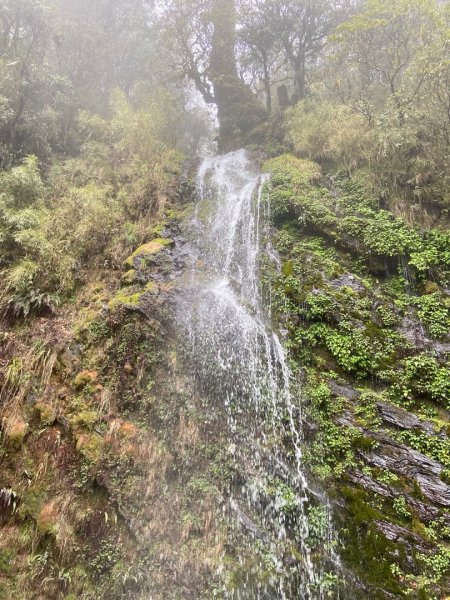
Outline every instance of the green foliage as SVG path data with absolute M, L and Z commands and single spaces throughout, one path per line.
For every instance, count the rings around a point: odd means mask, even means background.
M 391 319 L 381 327 L 372 322 L 374 300 L 369 299 L 363 292 L 358 293 L 348 287 L 334 288 L 326 285 L 322 290 L 314 288 L 309 294 L 305 290 L 305 281 L 290 275 L 282 278 L 283 293 L 275 291 L 274 300 L 279 310 L 298 314 L 303 321 L 303 325 L 292 330 L 292 346 L 298 350 L 323 346 L 328 350 L 341 369 L 360 377 L 388 368 L 402 342 L 400 336 L 394 331 L 390 330 L 391 324 L 397 322 Z M 313 267 L 315 263 L 309 263 Z
M 442 293 L 437 292 L 430 294 L 421 296 L 414 299 L 414 303 L 417 308 L 419 317 L 433 338 L 440 338 L 448 336 L 450 332 L 450 303 L 444 297 Z
M 124 252 L 130 243 L 129 219 L 139 220 L 158 210 L 179 168 L 179 155 L 170 144 L 175 144 L 170 99 L 163 94 L 156 94 L 146 109 L 135 110 L 122 93 L 116 91 L 112 101 L 113 116 L 109 122 L 98 116 L 83 114 L 80 118 L 85 124 L 88 139 L 79 158 L 56 164 L 50 172 L 46 188 L 43 183 L 35 156 L 24 159 L 23 164 L 0 174 L 0 248 L 2 255 L 0 266 L 6 284 L 1 295 L 2 312 L 11 318 L 26 317 L 30 314 L 54 310 L 62 300 L 73 292 L 83 272 L 93 260 L 114 263 L 118 260 L 117 253 Z
M 365 427 L 369 427 L 372 429 L 378 429 L 381 423 L 377 410 L 376 403 L 386 398 L 370 389 L 366 389 L 361 392 L 356 405 L 354 408 L 354 413 L 360 423 Z
M 414 393 L 431 397 L 434 401 L 448 403 L 450 399 L 450 369 L 446 366 L 441 366 L 433 355 L 422 353 L 405 359 L 401 362 L 402 370 L 397 374 L 393 375 L 395 384 L 392 390 L 394 394 L 408 398 Z
M 115 540 L 110 540 L 106 539 L 101 542 L 101 544 L 94 556 L 90 558 L 90 567 L 94 572 L 97 579 L 101 579 L 109 574 L 113 568 L 118 562 L 121 556 L 121 551 L 120 544 Z
M 298 227 L 307 232 L 318 230 L 321 234 L 345 246 L 351 251 L 357 250 L 369 259 L 372 255 L 390 258 L 411 257 L 411 267 L 417 267 L 418 277 L 432 273 L 444 280 L 447 275 L 449 267 L 449 248 L 448 237 L 435 229 L 425 235 L 389 211 L 379 208 L 375 193 L 364 173 L 360 172 L 351 179 L 342 174 L 334 182 L 336 197 L 327 190 L 313 184 L 319 182 L 320 172 L 314 163 L 283 155 L 266 163 L 265 167 L 273 173 L 270 194 L 271 214 L 276 223 L 295 220 Z
M 301 156 L 305 156 L 315 161 L 329 161 L 340 164 L 346 169 L 351 171 L 366 160 L 371 141 L 366 120 L 362 116 L 343 105 L 329 102 L 318 102 L 312 99 L 300 102 L 288 112 L 286 124 L 287 138 L 291 143 L 295 152 Z
M 396 256 L 409 253 L 419 247 L 420 243 L 420 239 L 418 233 L 411 228 L 407 226 L 398 219 L 395 219 L 388 211 L 380 210 L 364 222 L 362 233 L 362 239 L 369 252 L 382 255 L 391 256 Z
M 263 170 L 271 172 L 271 211 L 276 218 L 282 218 L 292 213 L 297 207 L 296 201 L 298 197 L 308 196 L 312 193 L 316 197 L 313 184 L 320 176 L 320 171 L 318 165 L 310 161 L 299 159 L 291 155 L 286 154 L 270 160 L 263 165 Z M 300 216 L 305 220 L 313 218 L 313 214 Z M 320 212 L 320 206 L 313 204 L 315 210 Z
M 430 574 L 428 578 L 425 576 L 424 578 L 428 584 L 433 583 L 438 583 L 442 580 L 443 576 L 448 575 L 450 568 L 450 552 L 449 548 L 441 544 L 438 552 L 430 555 L 420 554 L 419 558 L 422 564 Z
M 410 329 L 419 330 L 421 321 L 431 337 L 447 337 L 449 330 L 447 293 L 442 289 L 448 279 L 448 240 L 446 234 L 434 229 L 427 232 L 384 207 L 366 170 L 354 172 L 351 178 L 341 172 L 333 179 L 332 190 L 320 189 L 316 182 L 303 182 L 298 188 L 292 183 L 302 165 L 281 157 L 275 164 L 277 170 L 270 193 L 273 223 L 278 227 L 276 246 L 282 257 L 281 271 L 270 275 L 272 307 L 289 332 L 289 345 L 293 356 L 307 372 L 305 412 L 316 427 L 311 444 L 305 448 L 305 458 L 316 477 L 333 481 L 340 498 L 347 477 L 359 472 L 395 490 L 395 499 L 363 498 L 359 485 L 345 500 L 350 513 L 340 533 L 345 537 L 344 556 L 358 569 L 363 556 L 364 576 L 379 588 L 397 593 L 405 587 L 419 585 L 424 590 L 439 589 L 445 576 L 443 570 L 435 580 L 431 564 L 424 568 L 423 578 L 414 579 L 403 558 L 402 544 L 386 540 L 373 521 L 390 520 L 426 537 L 424 524 L 419 521 L 407 498 L 411 493 L 411 480 L 367 466 L 365 455 L 377 453 L 377 431 L 440 462 L 444 468 L 441 476 L 445 482 L 449 469 L 449 446 L 444 434 L 429 435 L 415 430 L 393 431 L 381 417 L 378 403 L 398 403 L 410 410 L 427 404 L 431 417 L 421 410 L 420 418 L 432 418 L 438 428 L 446 427 L 442 407 L 448 409 L 450 372 L 443 356 L 417 350 L 412 340 L 401 337 Z M 332 391 L 330 379 L 343 386 L 343 397 Z M 408 575 L 397 565 L 391 570 L 392 551 Z M 362 387 L 355 391 L 355 378 Z
M 351 323 L 341 322 L 339 330 L 327 331 L 323 339 L 325 344 L 337 361 L 339 365 L 345 370 L 363 376 L 380 369 L 392 359 L 395 349 L 395 337 L 386 332 L 355 328 Z
M 329 533 L 329 515 L 326 507 L 322 506 L 310 506 L 308 510 L 308 543 L 312 549 L 316 548 L 321 544 L 327 541 Z
M 332 295 L 328 295 L 326 292 L 320 291 L 314 291 L 306 296 L 305 301 L 308 308 L 304 311 L 308 319 L 317 320 L 331 320 L 337 311 L 339 306 L 337 301 Z
M 362 150 L 357 140 L 355 156 L 360 162 L 367 161 L 373 179 L 394 203 L 400 202 L 407 213 L 414 204 L 415 216 L 422 208 L 420 204 L 422 200 L 441 207 L 448 206 L 448 144 L 450 127 L 447 111 L 450 72 L 447 51 L 449 13 L 445 4 L 426 0 L 390 3 L 386 0 L 370 0 L 346 22 L 340 25 L 329 41 L 327 58 L 317 73 L 317 89 L 322 94 L 314 99 L 314 113 L 326 115 L 330 102 L 321 98 L 331 96 L 338 103 L 336 108 L 354 115 L 348 126 L 348 137 L 352 138 L 352 129 L 359 130 L 361 119 L 365 117 L 364 129 L 368 143 Z M 307 132 L 311 139 L 320 138 L 323 130 L 319 119 Z M 335 155 L 345 150 L 346 144 L 341 141 Z M 336 163 L 346 164 L 341 157 Z
M 449 439 L 445 437 L 433 436 L 428 435 L 422 432 L 418 432 L 408 430 L 399 432 L 398 439 L 409 446 L 422 453 L 433 458 L 442 464 L 446 470 L 450 470 L 450 443 Z
M 101 253 L 111 235 L 117 220 L 108 191 L 92 184 L 84 188 L 71 190 L 64 199 L 44 197 L 44 188 L 34 159 L 27 159 L 22 166 L 16 167 L 3 175 L 5 190 L 0 199 L 0 246 L 3 258 L 2 269 L 6 284 L 2 293 L 3 312 L 13 317 L 26 316 L 32 312 L 38 313 L 47 310 L 53 310 L 59 303 L 60 295 L 70 292 L 74 284 L 77 264 L 83 263 L 96 252 Z M 102 229 L 97 226 L 101 221 Z
M 127 0 L 117 0 L 113 11 L 105 0 L 101 0 L 88 7 L 78 0 L 71 2 L 60 0 L 48 4 L 40 0 L 5 0 L 2 4 L 2 18 L 0 22 L 0 37 L 3 41 L 0 65 L 0 166 L 7 168 L 28 154 L 35 154 L 48 165 L 54 154 L 76 154 L 80 143 L 76 114 L 80 109 L 107 116 L 108 106 L 105 100 L 116 86 L 125 90 L 136 99 L 141 99 L 144 89 L 155 85 L 155 48 L 153 43 L 150 14 L 145 6 L 136 4 L 131 11 Z
M 22 166 L 0 173 L 0 182 L 2 209 L 8 214 L 7 209 L 23 209 L 35 203 L 43 194 L 44 188 L 39 171 L 37 157 L 30 155 L 23 160 Z
M 317 381 L 313 371 L 311 370 L 308 377 L 306 391 L 308 399 L 311 404 L 310 410 L 316 423 L 320 426 L 320 432 L 308 452 L 308 459 L 316 475 L 322 478 L 328 478 L 332 475 L 339 477 L 345 473 L 346 469 L 356 465 L 356 460 L 354 448 L 361 436 L 357 429 L 350 427 L 343 427 L 335 423 L 333 417 L 342 413 L 343 402 L 333 397 L 329 386 L 323 382 Z
M 408 507 L 404 496 L 400 496 L 396 498 L 395 498 L 393 502 L 393 506 L 394 510 L 401 518 L 410 520 L 409 519 L 411 518 L 411 513 Z
M 267 490 L 267 493 L 274 498 L 274 502 L 283 515 L 287 516 L 295 514 L 299 509 L 296 491 L 280 479 L 274 479 L 270 484 Z

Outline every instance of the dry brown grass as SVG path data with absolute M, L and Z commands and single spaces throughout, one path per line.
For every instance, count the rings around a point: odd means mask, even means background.
M 50 381 L 57 359 L 57 354 L 53 348 L 41 343 L 37 343 L 28 348 L 22 357 L 12 357 L 0 382 L 0 417 L 2 428 L 3 439 L 18 439 L 26 433 L 22 412 L 23 402 L 31 392 L 41 395 L 45 395 L 48 389 Z

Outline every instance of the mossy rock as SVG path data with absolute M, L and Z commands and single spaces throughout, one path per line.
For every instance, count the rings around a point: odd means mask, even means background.
M 108 306 L 111 311 L 114 311 L 123 306 L 137 306 L 143 293 L 144 292 L 139 292 L 132 294 L 127 294 L 120 291 L 117 295 L 108 302 Z
M 98 413 L 96 410 L 85 408 L 77 412 L 70 419 L 70 423 L 72 427 L 77 430 L 80 429 L 92 429 L 98 420 Z
M 428 280 L 423 283 L 423 292 L 421 292 L 425 295 L 433 294 L 440 291 L 440 289 L 437 283 L 433 281 L 428 281 Z
M 155 282 L 151 281 L 148 281 L 145 287 L 146 292 L 151 292 L 156 293 L 158 290 L 159 289 Z
M 137 281 L 137 272 L 135 269 L 131 269 L 127 271 L 126 271 L 121 278 L 121 284 L 125 286 L 128 285 L 132 285 L 136 283 Z
M 94 432 L 85 432 L 76 434 L 76 448 L 85 458 L 94 463 L 96 463 L 100 458 L 102 453 L 103 447 L 103 441 L 102 437 L 98 434 Z
M 142 245 L 135 250 L 131 256 L 129 256 L 125 262 L 125 266 L 132 267 L 134 266 L 135 259 L 140 258 L 146 259 L 145 258 L 156 254 L 163 250 L 174 243 L 172 239 L 166 238 L 158 238 L 147 243 Z
M 285 262 L 282 267 L 282 274 L 285 276 L 289 276 L 293 274 L 293 272 L 294 264 L 292 260 L 289 260 Z

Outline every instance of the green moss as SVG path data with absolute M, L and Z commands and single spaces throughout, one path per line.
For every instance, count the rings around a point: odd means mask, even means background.
M 288 276 L 293 274 L 293 262 L 291 261 L 287 261 L 283 264 L 282 269 L 282 273 L 284 276 Z
M 91 463 L 96 463 L 101 457 L 104 445 L 102 437 L 97 432 L 81 432 L 76 435 L 76 449 Z
M 56 418 L 56 412 L 54 408 L 51 404 L 46 403 L 42 401 L 38 401 L 34 407 L 37 413 L 42 424 L 48 426 L 53 424 Z
M 84 370 L 79 372 L 74 379 L 73 383 L 76 388 L 81 389 L 89 385 L 93 385 L 96 382 L 98 375 L 97 371 L 93 370 Z
M 2 576 L 11 577 L 13 574 L 13 563 L 16 553 L 13 549 L 2 549 L 0 552 L 0 573 Z M 1 587 L 0 592 L 1 594 Z
M 394 560 L 402 562 L 406 559 L 405 554 L 399 545 L 389 541 L 377 528 L 375 524 L 376 520 L 385 521 L 385 515 L 370 505 L 368 497 L 364 491 L 347 487 L 341 487 L 340 491 L 346 502 L 348 514 L 345 520 L 345 528 L 341 531 L 345 539 L 342 556 L 348 563 L 366 582 L 389 592 L 396 594 L 402 593 L 402 587 L 392 572 L 391 565 Z
M 147 243 L 142 245 L 136 249 L 133 253 L 125 262 L 126 266 L 132 267 L 134 264 L 136 258 L 144 258 L 158 253 L 168 246 L 173 245 L 173 240 L 165 238 L 157 238 Z
M 137 306 L 143 293 L 144 292 L 137 292 L 133 294 L 127 294 L 121 291 L 120 291 L 108 302 L 108 306 L 111 311 L 114 311 L 123 306 Z
M 137 273 L 135 269 L 129 269 L 127 272 L 122 275 L 121 280 L 122 285 L 133 285 L 137 280 Z
M 70 423 L 72 427 L 76 430 L 83 429 L 93 429 L 94 425 L 98 422 L 98 411 L 86 407 L 84 410 L 80 410 L 75 413 L 70 419 Z

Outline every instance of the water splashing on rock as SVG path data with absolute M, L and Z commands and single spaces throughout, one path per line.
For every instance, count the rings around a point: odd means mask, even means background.
M 317 568 L 314 564 L 309 542 L 310 534 L 308 519 L 310 493 L 303 466 L 300 402 L 292 393 L 293 382 L 285 350 L 277 334 L 272 328 L 260 280 L 260 260 L 263 255 L 277 267 L 277 257 L 268 238 L 267 214 L 269 210 L 265 193 L 268 175 L 261 175 L 255 160 L 243 149 L 226 155 L 205 159 L 199 168 L 197 184 L 199 199 L 189 229 L 193 267 L 188 274 L 186 287 L 178 302 L 178 323 L 183 334 L 196 384 L 206 398 L 224 408 L 228 428 L 229 446 L 236 472 L 231 489 L 226 490 L 228 511 L 235 526 L 234 557 L 243 574 L 230 586 L 228 597 L 241 599 L 286 598 L 318 599 L 324 597 Z M 259 559 L 254 561 L 256 547 Z

